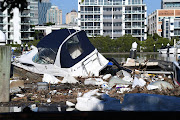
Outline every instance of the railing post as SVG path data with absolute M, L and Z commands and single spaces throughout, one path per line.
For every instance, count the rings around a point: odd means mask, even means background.
M 11 47 L 9 46 L 0 46 L 0 102 L 9 102 L 9 98 L 10 84 L 10 74 L 11 58 Z

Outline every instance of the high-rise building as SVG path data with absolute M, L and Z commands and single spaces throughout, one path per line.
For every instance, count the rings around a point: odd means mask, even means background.
M 180 0 L 161 0 L 161 9 L 180 9 Z
M 77 24 L 78 16 L 78 12 L 77 14 L 76 10 L 72 10 L 71 12 L 66 14 L 66 24 Z
M 29 13 L 30 11 L 30 15 L 31 19 L 30 17 L 30 23 L 36 25 L 38 24 L 38 17 L 39 19 L 38 10 L 38 1 L 40 0 L 27 0 L 27 1 L 29 5 L 30 9 Z
M 55 23 L 57 25 L 63 24 L 62 23 L 62 11 L 58 9 L 58 6 L 51 6 L 51 7 L 47 12 L 47 19 L 46 20 L 48 24 L 48 22 Z
M 47 10 L 51 8 L 51 4 L 50 0 L 43 0 L 40 2 L 38 2 L 38 14 L 39 18 L 38 19 L 38 24 L 40 25 L 44 25 L 42 24 L 46 23 L 47 11 Z
M 148 16 L 148 22 L 149 34 L 150 34 L 154 35 L 152 34 L 156 33 L 160 36 L 162 37 L 171 39 L 171 38 L 176 36 L 180 37 L 180 9 L 158 9 Z
M 5 33 L 7 41 L 5 42 L 8 44 L 13 44 L 11 43 L 17 44 L 15 43 L 20 44 L 28 42 L 35 39 L 32 36 L 32 35 L 34 32 L 35 31 L 31 29 L 31 26 L 34 25 L 38 24 L 38 0 L 27 0 L 28 4 L 24 11 L 21 13 L 20 13 L 18 8 L 14 8 L 13 11 L 14 14 L 12 18 L 9 15 L 7 11 L 8 7 L 5 11 L 2 11 L 0 8 L 0 30 L 1 30 Z M 0 0 L 0 4 L 1 4 L 3 0 Z
M 115 38 L 122 36 L 126 34 L 131 34 L 132 36 L 137 38 L 142 41 L 147 39 L 147 33 L 146 35 L 147 30 L 146 23 L 147 12 L 147 8 L 146 4 L 143 4 L 143 0 L 86 0 L 82 3 L 81 4 L 81 0 L 78 0 L 78 24 L 81 28 L 81 30 L 85 30 L 88 36 L 92 36 L 101 35 L 105 36 L 109 35 L 112 39 Z

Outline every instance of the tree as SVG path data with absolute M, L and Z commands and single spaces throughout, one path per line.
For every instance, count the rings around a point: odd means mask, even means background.
M 55 25 L 55 23 L 49 22 L 44 24 L 46 25 L 44 26 L 50 26 Z
M 19 8 L 20 12 L 22 12 L 27 8 L 28 4 L 27 0 L 4 0 L 1 5 L 2 11 L 6 10 L 8 7 L 8 13 L 10 16 L 11 18 L 13 15 L 13 11 L 12 13 L 13 8 L 17 8 L 15 7 Z M 39 0 L 40 2 L 43 0 Z
M 142 47 L 145 47 L 144 52 L 153 52 L 155 41 L 153 38 L 154 37 L 148 37 L 146 41 L 144 42 L 144 46 Z
M 159 49 L 162 47 L 162 44 L 165 46 L 170 42 L 168 38 L 162 38 L 162 37 L 157 40 L 159 41 L 156 41 L 156 48 Z
M 156 42 L 159 38 L 162 38 L 156 33 L 154 33 L 153 38 Z

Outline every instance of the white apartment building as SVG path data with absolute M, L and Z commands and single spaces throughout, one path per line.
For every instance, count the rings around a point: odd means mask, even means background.
M 176 36 L 180 37 L 180 9 L 158 9 L 148 16 L 148 25 L 149 31 L 148 33 L 152 35 L 155 33 L 159 34 L 158 35 L 162 37 L 171 39 L 171 38 Z
M 78 0 L 78 25 L 80 26 L 81 30 L 85 30 L 87 34 L 89 37 L 99 35 L 107 36 L 108 35 L 113 39 L 122 36 L 126 34 L 130 34 L 134 37 L 138 38 L 141 42 L 142 41 L 147 39 L 147 33 L 146 35 L 147 29 L 147 24 L 146 20 L 147 16 L 147 8 L 146 4 L 143 4 L 143 0 L 86 0 L 82 3 L 81 4 L 81 0 Z
M 38 24 L 38 0 L 27 0 L 28 4 L 28 7 L 21 13 L 20 13 L 18 8 L 13 9 L 13 13 L 14 13 L 13 17 L 11 19 L 7 11 L 8 7 L 5 11 L 2 11 L 0 8 L 0 30 L 4 32 L 6 36 L 6 44 L 12 44 L 12 43 L 16 44 L 20 44 L 28 42 L 35 39 L 32 37 L 31 37 L 34 31 L 34 30 L 31 29 L 31 25 L 35 25 Z M 2 1 L 4 0 L 0 0 L 0 4 Z

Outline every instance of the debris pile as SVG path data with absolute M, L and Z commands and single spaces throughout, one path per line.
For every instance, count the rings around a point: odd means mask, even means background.
M 79 77 L 75 78 L 71 76 L 68 76 L 63 78 L 59 78 L 51 75 L 45 74 L 43 77 L 41 82 L 39 81 L 35 82 L 28 79 L 22 80 L 17 79 L 19 78 L 13 78 L 16 80 L 10 80 L 11 92 L 11 100 L 10 104 L 13 103 L 20 105 L 23 103 L 35 104 L 37 106 L 44 104 L 59 104 L 63 103 L 68 107 L 83 111 L 100 110 L 120 110 L 120 103 L 123 103 L 124 98 L 125 94 L 136 93 L 140 93 L 153 94 L 173 96 L 180 97 L 180 87 L 174 84 L 170 76 L 150 74 L 145 73 L 141 74 L 137 69 L 131 74 L 123 70 L 120 71 L 114 76 L 110 74 L 102 75 L 98 77 Z M 118 107 L 113 107 L 113 105 L 116 106 Z

